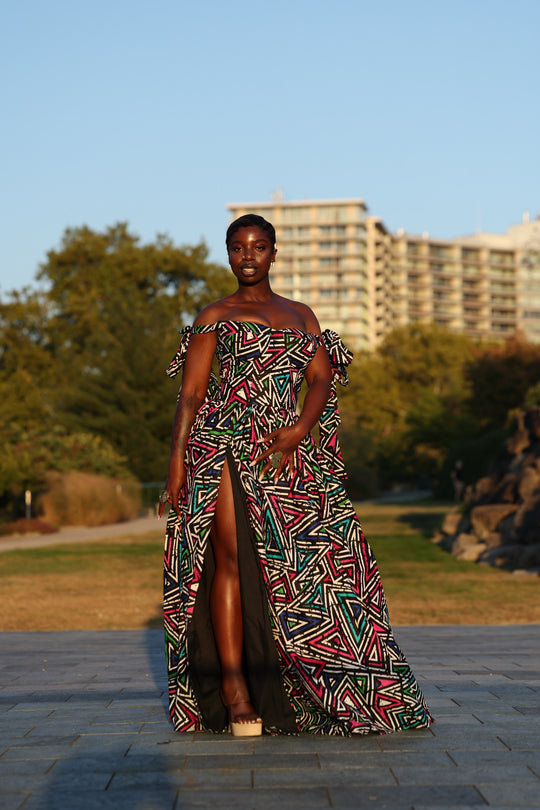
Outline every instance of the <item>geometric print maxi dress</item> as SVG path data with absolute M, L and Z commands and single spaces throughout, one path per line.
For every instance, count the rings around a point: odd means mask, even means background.
M 171 721 L 177 731 L 224 731 L 229 720 L 220 696 L 220 665 L 212 628 L 209 604 L 212 579 L 215 568 L 210 534 L 222 468 L 227 458 L 233 487 L 244 626 L 244 668 L 252 702 L 268 733 L 311 733 L 341 735 L 383 733 L 428 726 L 432 720 L 422 693 L 393 635 L 377 565 L 342 483 L 343 469 L 336 431 L 339 420 L 334 384 L 347 382 L 346 367 L 352 357 L 336 334 L 328 330 L 320 337 L 294 328 L 276 329 L 254 322 L 222 321 L 216 324 L 184 329 L 178 352 L 166 373 L 174 377 L 182 367 L 190 335 L 217 330 L 218 379 L 212 374 L 206 399 L 195 417 L 186 452 L 187 483 L 182 496 L 180 520 L 172 510 L 167 523 L 164 574 L 164 617 Z M 306 369 L 321 342 L 328 350 L 333 370 L 333 391 L 320 421 L 318 444 L 309 433 L 297 448 L 295 473 L 259 481 L 262 464 L 252 465 L 261 448 L 257 439 L 297 419 L 297 399 Z

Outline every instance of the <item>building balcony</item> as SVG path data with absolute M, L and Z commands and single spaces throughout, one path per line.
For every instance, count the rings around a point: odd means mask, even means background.
M 489 324 L 485 324 L 471 323 L 465 322 L 463 326 L 463 332 L 464 330 L 468 336 L 475 338 L 484 338 L 491 332 Z
M 517 324 L 517 317 L 516 313 L 496 313 L 498 314 L 492 313 L 491 316 L 491 320 L 493 324 Z
M 427 319 L 430 321 L 433 315 L 431 308 L 424 308 L 410 307 L 408 311 L 409 317 L 413 320 L 423 320 Z
M 456 317 L 460 314 L 461 308 L 454 306 L 442 306 L 438 303 L 434 301 L 433 310 L 434 316 L 438 317 L 439 316 L 452 318 Z
M 449 280 L 437 279 L 433 279 L 431 285 L 430 285 L 434 291 L 440 290 L 449 292 L 450 293 L 459 294 L 460 289 L 457 283 L 453 283 Z

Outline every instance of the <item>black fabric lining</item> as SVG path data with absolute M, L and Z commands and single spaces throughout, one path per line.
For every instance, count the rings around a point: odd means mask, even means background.
M 293 710 L 283 686 L 278 655 L 273 637 L 268 614 L 267 599 L 258 556 L 251 529 L 248 510 L 238 472 L 231 451 L 227 449 L 226 456 L 232 484 L 235 512 L 244 632 L 244 670 L 254 708 L 262 718 L 265 726 L 296 734 L 297 727 Z M 220 696 L 221 676 L 219 657 L 213 631 L 210 610 L 210 596 L 215 567 L 213 548 L 209 539 L 206 550 L 204 564 L 194 609 L 187 636 L 189 664 L 193 687 L 205 726 L 212 731 L 221 731 L 227 726 L 227 713 Z

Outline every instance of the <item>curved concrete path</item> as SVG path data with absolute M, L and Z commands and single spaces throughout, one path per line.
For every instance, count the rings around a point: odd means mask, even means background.
M 238 740 L 227 735 L 175 734 L 168 722 L 162 633 L 158 630 L 0 634 L 0 806 L 5 810 L 184 810 L 215 807 L 221 810 L 313 808 L 365 808 L 399 810 L 446 810 L 450 808 L 540 808 L 540 625 L 495 627 L 454 626 L 398 627 L 395 632 L 420 682 L 437 721 L 431 729 L 384 736 L 371 735 L 351 739 L 308 736 Z
M 91 527 L 81 526 L 62 527 L 58 532 L 47 534 L 21 534 L 0 536 L 0 552 L 22 549 L 27 549 L 80 542 L 84 542 L 147 532 L 156 530 L 165 532 L 165 517 L 159 520 L 154 516 L 149 516 L 119 523 Z

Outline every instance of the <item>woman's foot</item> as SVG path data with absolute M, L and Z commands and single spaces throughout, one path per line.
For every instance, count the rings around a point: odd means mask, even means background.
M 232 702 L 228 703 L 224 694 L 222 692 L 222 700 L 226 707 L 229 714 L 229 726 L 233 736 L 260 736 L 262 733 L 262 720 L 257 714 L 252 705 L 248 696 L 240 696 L 236 695 L 232 698 Z

